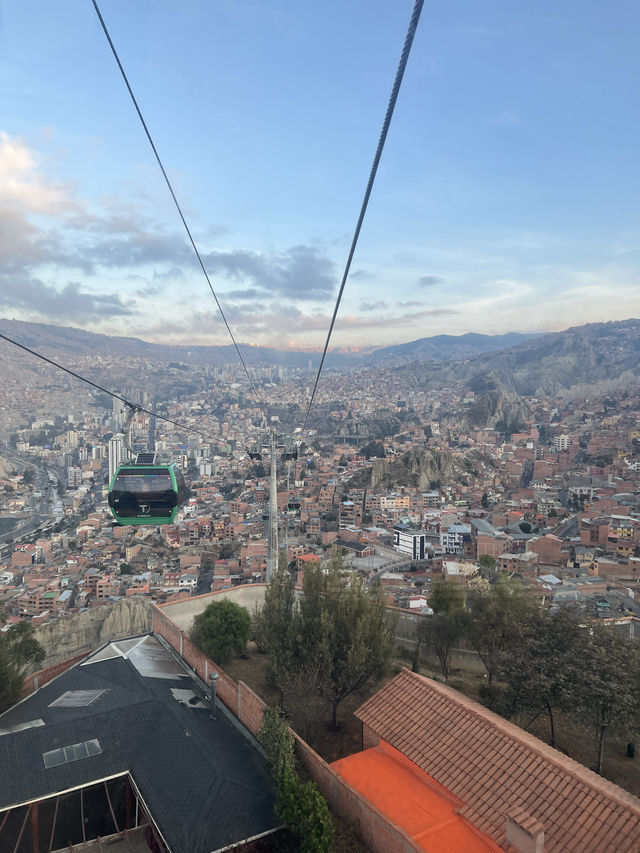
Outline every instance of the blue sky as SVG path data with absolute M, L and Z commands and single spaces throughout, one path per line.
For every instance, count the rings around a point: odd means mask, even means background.
M 587 322 L 640 316 L 639 123 L 638 112 L 640 7 L 635 0 L 514 2 L 510 0 L 427 0 L 332 341 L 339 348 L 384 345 L 442 333 L 556 330 Z M 326 333 L 413 3 L 408 0 L 353 0 L 316 4 L 279 0 L 101 0 L 103 14 L 238 341 L 282 347 L 320 347 Z M 226 332 L 189 246 L 89 0 L 0 0 L 0 315 L 172 342 L 227 343 Z

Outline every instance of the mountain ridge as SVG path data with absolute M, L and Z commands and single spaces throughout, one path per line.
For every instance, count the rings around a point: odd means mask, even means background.
M 127 336 L 111 336 L 70 327 L 0 318 L 0 332 L 37 351 L 44 346 L 79 356 L 101 355 L 141 358 L 151 358 L 197 364 L 223 365 L 236 360 L 237 356 L 233 345 L 214 346 L 158 344 Z M 511 332 L 495 336 L 470 333 L 461 336 L 439 335 L 392 346 L 371 348 L 355 352 L 330 351 L 327 356 L 327 367 L 392 366 L 406 361 L 429 360 L 447 362 L 505 348 L 529 340 L 536 335 Z M 309 367 L 309 362 L 315 369 L 319 365 L 321 354 L 317 352 L 280 350 L 239 343 L 239 348 L 247 362 L 257 366 Z
M 549 396 L 570 390 L 577 393 L 600 386 L 603 391 L 615 386 L 640 382 L 640 320 L 632 318 L 627 320 L 588 324 L 537 337 L 510 348 L 493 353 L 484 353 L 469 359 L 446 363 L 433 363 L 421 362 L 405 369 L 413 382 L 418 381 L 422 386 L 455 382 L 466 384 L 474 391 L 481 393 L 500 387 L 519 395 L 532 396 Z M 399 373 L 404 368 L 396 368 Z

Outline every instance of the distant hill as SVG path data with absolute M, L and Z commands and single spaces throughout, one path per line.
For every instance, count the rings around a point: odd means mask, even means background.
M 576 393 L 590 388 L 605 391 L 616 386 L 636 384 L 640 381 L 640 320 L 631 319 L 622 321 L 591 324 L 537 337 L 505 350 L 479 355 L 472 359 L 448 363 L 430 363 L 428 368 L 414 365 L 407 370 L 412 382 L 422 376 L 424 386 L 435 383 L 466 382 L 475 392 L 484 393 L 493 388 L 502 387 L 521 395 L 548 396 L 572 390 Z
M 102 356 L 147 359 L 165 363 L 173 361 L 191 364 L 209 364 L 218 366 L 236 361 L 237 356 L 233 346 L 176 346 L 150 343 L 140 339 L 96 334 L 75 328 L 5 319 L 0 319 L 0 332 L 50 357 L 65 353 L 83 357 L 98 355 Z M 395 346 L 350 353 L 332 352 L 327 357 L 327 367 L 393 366 L 412 361 L 426 361 L 449 362 L 456 359 L 472 357 L 482 353 L 498 351 L 535 337 L 531 335 L 510 333 L 497 336 L 470 334 L 460 336 L 440 335 Z M 277 365 L 303 368 L 319 366 L 320 353 L 301 351 L 288 351 L 240 344 L 239 348 L 248 364 L 259 366 Z
M 463 382 L 481 395 L 495 388 L 530 396 L 547 396 L 570 390 L 576 393 L 593 388 L 602 390 L 640 382 L 640 319 L 584 325 L 556 333 L 535 336 L 512 333 L 495 336 L 472 334 L 457 336 L 442 335 L 366 352 L 331 353 L 326 366 L 344 369 L 368 367 L 396 372 L 415 388 Z M 237 357 L 232 346 L 173 346 L 149 343 L 139 339 L 96 334 L 73 328 L 0 319 L 0 332 L 50 357 L 64 362 L 66 356 L 84 357 L 99 356 L 123 359 L 123 368 L 129 369 L 126 359 L 142 359 L 158 366 L 175 364 L 220 365 L 236 362 Z M 276 365 L 316 369 L 320 354 L 239 345 L 249 367 Z M 496 411 L 488 414 L 517 420 L 520 416 L 514 408 L 508 414 L 501 404 Z M 23 362 L 16 348 L 13 364 Z M 488 398 L 489 408 L 496 408 Z M 25 370 L 33 367 L 25 362 Z
M 489 335 L 470 333 L 459 336 L 441 335 L 420 339 L 399 345 L 377 349 L 364 357 L 373 365 L 397 365 L 411 361 L 430 361 L 447 362 L 471 358 L 480 354 L 507 349 L 540 336 L 539 334 L 510 333 L 499 335 Z

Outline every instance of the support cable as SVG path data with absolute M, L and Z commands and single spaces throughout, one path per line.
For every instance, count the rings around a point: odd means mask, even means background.
M 144 408 L 117 393 L 105 388 L 51 359 L 10 338 L 4 334 L 0 333 L 0 338 L 45 362 L 102 392 L 122 402 L 130 408 L 164 421 L 192 433 L 197 434 L 211 441 L 218 442 L 217 438 L 202 431 L 173 420 L 158 413 Z
M 172 198 L 189 240 L 216 304 L 247 378 L 251 389 L 255 396 L 257 403 L 259 400 L 257 390 L 248 369 L 214 288 L 180 205 L 175 194 L 170 180 L 160 157 L 131 86 L 96 0 L 91 1 L 116 62 L 136 111 Z
M 306 428 L 320 378 L 331 337 L 353 258 L 371 193 L 402 81 L 422 9 L 424 0 L 415 0 L 414 6 L 387 108 L 364 197 L 343 275 L 321 360 L 308 406 L 302 430 Z

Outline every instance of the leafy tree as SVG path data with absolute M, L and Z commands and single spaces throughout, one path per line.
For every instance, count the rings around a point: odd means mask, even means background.
M 487 492 L 482 493 L 481 501 L 481 505 L 484 509 L 488 509 L 490 505 Z
M 35 474 L 34 468 L 28 467 L 23 471 L 22 480 L 24 484 L 29 484 L 33 483 Z
M 295 643 L 298 630 L 299 613 L 296 601 L 293 579 L 287 568 L 285 556 L 280 555 L 277 567 L 267 588 L 263 608 L 256 613 L 255 620 L 256 641 L 261 649 L 270 656 L 271 676 L 281 692 L 281 705 L 286 685 L 293 670 L 296 653 Z
M 464 599 L 464 589 L 458 584 L 445 582 L 435 583 L 429 599 L 429 605 L 434 611 L 433 615 L 427 616 L 419 626 L 418 635 L 418 640 L 433 652 L 439 660 L 443 676 L 447 681 L 450 673 L 449 660 L 451 650 L 461 638 L 464 632 L 465 622 Z
M 313 782 L 301 783 L 296 771 L 295 748 L 294 736 L 280 709 L 274 708 L 266 708 L 263 713 L 263 725 L 257 737 L 264 750 L 274 779 L 278 788 L 279 800 L 277 810 L 291 833 L 298 839 L 300 851 L 308 853 L 328 853 L 332 850 L 333 825 L 326 801 Z
M 523 521 L 519 523 L 519 527 L 522 532 L 526 534 L 530 534 L 532 530 L 532 524 L 526 521 Z
M 134 569 L 130 564 L 126 562 L 122 562 L 120 565 L 120 575 L 130 575 L 134 574 Z
M 335 556 L 326 575 L 319 566 L 305 569 L 302 599 L 300 605 L 300 625 L 299 656 L 308 667 L 317 667 L 320 677 L 318 688 L 332 707 L 332 725 L 337 729 L 337 712 L 339 704 L 350 694 L 383 674 L 389 662 L 394 643 L 394 627 L 388 619 L 385 601 L 379 584 L 368 592 L 361 574 L 349 574 L 344 571 L 342 557 Z
M 499 669 L 501 678 L 506 684 L 507 715 L 518 712 L 530 713 L 534 718 L 546 711 L 549 718 L 551 738 L 551 745 L 555 746 L 556 732 L 554 711 L 559 710 L 572 710 L 575 706 L 577 693 L 582 683 L 582 676 L 577 662 L 582 642 L 579 617 L 573 611 L 563 608 L 553 613 L 546 613 L 541 610 L 529 609 L 522 615 L 518 635 L 512 635 L 507 646 L 503 649 Z
M 33 627 L 29 622 L 21 621 L 4 632 L 0 633 L 0 714 L 19 700 L 24 682 L 26 668 L 29 664 L 41 662 L 45 655 L 44 649 L 36 639 Z M 3 609 L 0 613 L 0 624 L 4 624 L 6 619 Z
M 488 554 L 484 554 L 479 557 L 478 562 L 479 568 L 480 566 L 482 576 L 491 579 L 497 574 L 496 567 L 496 558 Z
M 578 694 L 578 716 L 595 727 L 597 742 L 596 773 L 602 773 L 605 738 L 607 731 L 625 732 L 632 723 L 638 724 L 640 701 L 640 686 L 638 682 L 638 673 L 640 666 L 640 652 L 634 642 L 618 635 L 612 627 L 595 622 L 590 625 L 589 635 L 585 640 L 579 660 L 581 679 Z
M 419 640 L 436 655 L 439 661 L 443 677 L 447 680 L 450 674 L 449 659 L 451 650 L 463 635 L 463 620 L 456 615 L 451 616 L 444 613 L 436 613 L 426 617 L 419 627 Z
M 265 753 L 273 776 L 276 781 L 280 781 L 286 768 L 295 768 L 294 736 L 280 709 L 271 707 L 266 707 L 263 712 L 262 726 L 257 738 Z
M 302 784 L 292 768 L 286 767 L 280 787 L 280 802 L 277 810 L 288 828 L 298 839 L 300 853 L 330 853 L 333 846 L 333 826 L 330 813 L 326 801 L 315 784 L 310 781 Z
M 487 590 L 481 586 L 473 590 L 467 595 L 468 615 L 466 630 L 466 637 L 478 654 L 487 671 L 489 687 L 498 673 L 503 655 L 513 643 L 517 642 L 523 627 L 533 610 L 537 610 L 538 606 L 530 594 L 520 585 L 501 579 Z
M 420 640 L 418 640 L 415 647 L 412 658 L 412 671 L 416 673 L 420 673 Z
M 429 600 L 429 605 L 435 613 L 447 614 L 451 615 L 456 614 L 464 610 L 465 602 L 465 593 L 464 589 L 460 584 L 453 582 L 443 582 L 434 583 Z
M 248 611 L 234 602 L 227 600 L 221 600 L 212 603 L 201 613 L 196 616 L 191 631 L 191 639 L 208 657 L 221 665 L 229 661 L 234 654 L 239 656 L 245 653 L 250 634 L 251 624 L 251 619 Z

